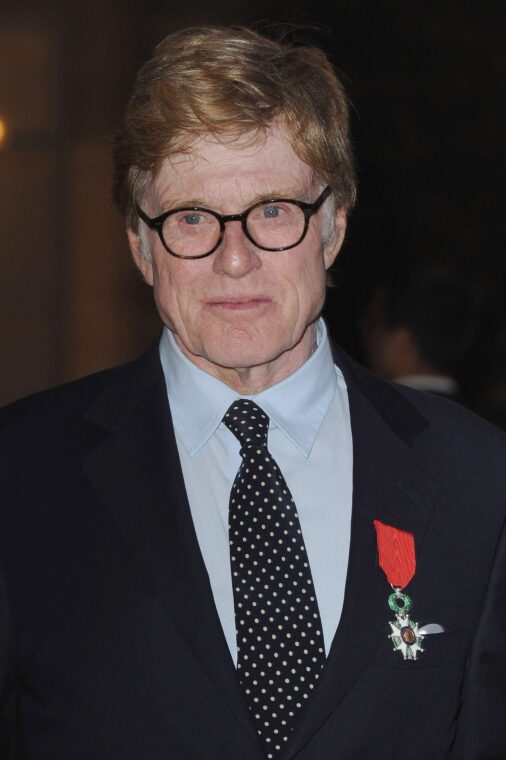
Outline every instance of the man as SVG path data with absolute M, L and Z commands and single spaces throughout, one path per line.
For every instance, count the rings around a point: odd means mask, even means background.
M 476 338 L 476 315 L 470 291 L 462 279 L 450 270 L 426 262 L 422 264 L 398 266 L 385 275 L 384 280 L 373 293 L 362 324 L 362 332 L 367 363 L 373 371 L 381 376 L 410 387 L 438 394 L 468 406 L 468 402 L 457 381 L 469 356 Z
M 326 273 L 341 248 L 354 188 L 345 96 L 322 52 L 279 44 L 246 29 L 190 29 L 167 37 L 140 73 L 116 145 L 116 197 L 124 214 L 133 258 L 153 292 L 165 328 L 159 344 L 135 362 L 26 400 L 4 410 L 2 421 L 1 552 L 1 683 L 4 757 L 28 760 L 214 760 L 402 758 L 501 758 L 506 748 L 504 713 L 504 549 L 499 537 L 504 519 L 504 474 L 500 468 L 501 434 L 450 403 L 375 379 L 330 345 L 321 319 Z

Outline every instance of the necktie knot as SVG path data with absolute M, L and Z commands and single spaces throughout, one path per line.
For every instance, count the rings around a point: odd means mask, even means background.
M 257 404 L 249 399 L 242 398 L 233 402 L 223 417 L 223 422 L 231 431 L 239 441 L 242 449 L 252 446 L 262 446 L 267 447 L 267 440 L 269 424 L 269 418 Z

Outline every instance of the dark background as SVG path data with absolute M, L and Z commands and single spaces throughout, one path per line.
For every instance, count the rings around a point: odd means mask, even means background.
M 479 326 L 477 340 L 460 377 L 477 410 L 499 422 L 506 413 L 505 357 L 506 353 L 504 222 L 504 133 L 503 104 L 505 73 L 504 2 L 350 0 L 247 3 L 231 0 L 172 3 L 155 1 L 130 3 L 111 0 L 80 2 L 5 2 L 0 5 L 0 116 L 7 131 L 0 145 L 0 403 L 136 356 L 159 330 L 149 291 L 140 281 L 129 259 L 123 227 L 110 196 L 110 139 L 119 120 L 136 71 L 160 39 L 175 29 L 198 23 L 241 23 L 265 30 L 285 29 L 295 39 L 323 46 L 346 83 L 351 101 L 359 183 L 359 204 L 351 216 L 347 240 L 339 259 L 326 310 L 332 333 L 353 354 L 363 360 L 358 324 L 374 285 L 402 261 L 439 261 L 462 274 L 471 287 Z M 292 23 L 303 27 L 290 31 Z

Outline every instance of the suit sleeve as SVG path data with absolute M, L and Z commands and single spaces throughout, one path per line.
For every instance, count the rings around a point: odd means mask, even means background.
M 451 760 L 504 760 L 506 756 L 506 526 L 503 526 L 502 536 L 499 542 L 491 574 L 482 614 L 474 641 L 463 689 L 462 709 L 458 718 L 456 739 Z

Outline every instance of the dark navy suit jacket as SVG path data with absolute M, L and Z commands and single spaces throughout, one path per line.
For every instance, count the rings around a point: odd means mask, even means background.
M 261 760 L 262 754 L 220 625 L 187 502 L 156 346 L 135 362 L 35 396 L 7 407 L 0 415 L 0 758 L 13 760 Z M 318 690 L 307 707 L 281 760 L 443 760 L 504 760 L 506 756 L 506 545 L 501 535 L 505 514 L 504 436 L 455 404 L 378 380 L 337 351 L 336 358 L 348 384 L 354 449 L 354 483 L 351 545 L 343 613 Z M 427 637 L 418 660 L 405 662 L 389 641 L 388 585 L 377 561 L 374 519 L 414 533 L 418 568 L 407 590 L 414 603 L 412 618 L 421 623 L 440 623 L 446 632 Z

